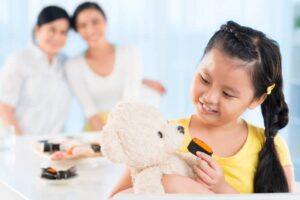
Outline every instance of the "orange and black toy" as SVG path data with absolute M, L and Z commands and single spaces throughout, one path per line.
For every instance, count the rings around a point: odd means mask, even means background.
M 187 148 L 189 151 L 190 152 L 197 156 L 196 153 L 198 151 L 203 152 L 211 156 L 213 153 L 212 149 L 204 142 L 197 138 L 193 138 L 189 144 Z

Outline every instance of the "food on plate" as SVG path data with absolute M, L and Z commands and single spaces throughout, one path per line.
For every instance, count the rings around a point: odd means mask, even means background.
M 52 154 L 51 155 L 51 159 L 54 160 L 62 160 L 74 158 L 91 157 L 96 156 L 100 156 L 101 154 L 100 152 L 101 148 L 99 144 L 92 144 L 88 145 L 83 145 L 73 146 L 68 149 L 67 149 L 64 151 L 57 151 Z
M 193 138 L 189 144 L 187 148 L 188 148 L 189 152 L 193 153 L 195 156 L 197 151 L 203 152 L 209 155 L 212 155 L 213 153 L 212 149 L 205 143 L 201 140 L 197 138 Z
M 41 178 L 51 180 L 56 180 L 69 179 L 77 176 L 76 169 L 75 167 L 72 167 L 66 170 L 58 170 L 54 168 L 50 167 L 46 167 L 48 168 L 42 168 Z
M 91 135 L 85 136 L 64 136 L 56 137 L 48 139 L 40 140 L 35 144 L 36 150 L 44 155 L 49 157 L 53 160 L 66 160 L 82 158 L 89 157 L 101 156 L 101 148 L 99 140 L 99 136 L 98 134 L 91 137 Z
M 51 153 L 57 151 L 61 150 L 60 149 L 60 144 L 58 143 L 52 143 L 47 141 L 49 140 L 42 140 L 38 142 L 42 144 L 42 150 L 43 152 L 47 152 Z

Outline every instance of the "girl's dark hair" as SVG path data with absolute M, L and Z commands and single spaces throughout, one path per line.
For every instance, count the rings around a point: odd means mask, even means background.
M 250 73 L 255 92 L 254 97 L 257 98 L 267 95 L 267 88 L 275 83 L 275 87 L 262 104 L 261 109 L 264 120 L 265 130 L 264 132 L 266 139 L 259 154 L 258 166 L 257 167 L 254 178 L 254 193 L 277 192 L 288 192 L 288 184 L 275 147 L 274 139 L 278 132 L 278 130 L 286 126 L 288 122 L 288 107 L 285 101 L 283 89 L 281 58 L 279 47 L 276 41 L 270 39 L 263 33 L 248 27 L 242 26 L 232 21 L 228 21 L 226 24 L 222 25 L 220 29 L 215 33 L 209 41 L 204 51 L 204 55 L 214 48 L 216 48 L 225 54 L 233 58 L 237 58 L 247 62 L 249 67 L 247 67 Z
M 47 6 L 42 9 L 38 16 L 36 24 L 36 27 L 38 27 L 56 20 L 59 19 L 66 19 L 69 23 L 70 25 L 70 18 L 68 14 L 64 9 L 57 6 Z M 33 30 L 33 39 L 35 42 L 35 37 L 34 32 Z
M 106 15 L 104 11 L 100 5 L 94 2 L 87 2 L 89 1 L 85 2 L 79 5 L 75 10 L 73 15 L 71 19 L 71 25 L 74 30 L 77 31 L 76 22 L 78 15 L 83 11 L 89 9 L 95 9 L 100 12 L 103 17 L 104 17 L 105 21 L 107 20 Z

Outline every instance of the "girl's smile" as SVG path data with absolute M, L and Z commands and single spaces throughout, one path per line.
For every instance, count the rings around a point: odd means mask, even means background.
M 201 112 L 202 113 L 208 115 L 214 115 L 218 114 L 218 111 L 203 103 L 202 103 L 200 99 L 199 98 L 199 103 L 198 105 L 199 109 Z

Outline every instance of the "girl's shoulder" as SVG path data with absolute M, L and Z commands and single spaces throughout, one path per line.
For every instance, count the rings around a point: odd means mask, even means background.
M 249 139 L 253 140 L 251 141 L 260 145 L 262 145 L 265 143 L 266 139 L 266 137 L 264 133 L 265 129 L 258 126 L 252 124 L 246 121 L 245 121 L 248 127 L 249 137 L 250 135 Z M 287 147 L 287 145 L 285 139 L 278 133 L 277 133 L 274 139 L 275 145 L 280 149 L 286 149 Z
M 283 166 L 292 166 L 291 156 L 290 155 L 289 148 L 284 138 L 278 133 L 277 133 L 274 139 L 274 141 L 277 152 L 279 156 L 280 161 Z M 249 134 L 251 141 L 251 148 L 255 148 L 255 146 L 259 147 L 260 150 L 262 146 L 263 146 L 266 140 L 265 134 L 264 133 L 265 129 L 263 128 L 258 127 L 247 122 L 249 133 Z
M 264 142 L 265 138 L 264 132 L 264 128 L 260 127 L 248 122 L 245 120 L 244 120 L 248 128 L 248 133 L 250 137 L 251 135 L 251 139 L 252 138 L 256 141 L 262 143 Z

